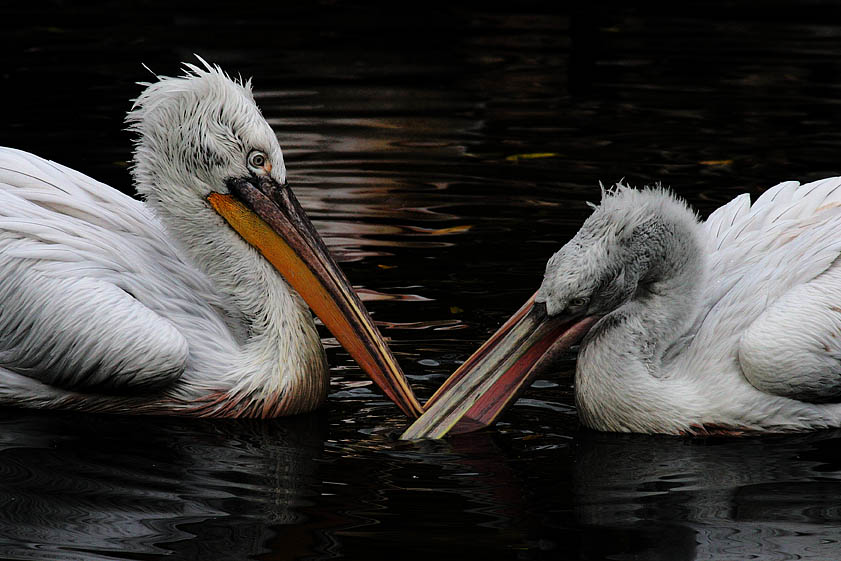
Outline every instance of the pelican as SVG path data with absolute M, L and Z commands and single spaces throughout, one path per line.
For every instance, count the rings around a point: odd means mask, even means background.
M 326 400 L 329 367 L 308 304 L 367 373 L 409 415 L 416 416 L 421 409 L 392 354 L 290 190 L 281 147 L 253 99 L 250 81 L 235 80 L 201 59 L 202 66 L 187 64 L 182 77 L 160 77 L 139 95 L 126 119 L 136 137 L 132 171 L 140 202 L 67 167 L 18 150 L 0 148 L 0 404 L 97 412 L 267 418 L 314 410 Z
M 451 430 L 468 431 L 490 424 L 536 371 L 546 368 L 557 354 L 580 341 L 575 374 L 575 399 L 581 423 L 598 431 L 699 435 L 799 431 L 841 426 L 841 177 L 809 183 L 784 182 L 766 191 L 752 205 L 748 194 L 740 195 L 701 222 L 686 203 L 664 188 L 633 189 L 622 184 L 603 191 L 602 199 L 575 236 L 549 260 L 541 286 L 532 298 L 438 390 L 426 405 L 426 412 L 404 433 L 403 438 L 439 438 Z

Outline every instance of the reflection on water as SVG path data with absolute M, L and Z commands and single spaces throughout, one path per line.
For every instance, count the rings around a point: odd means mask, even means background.
M 0 413 L 0 548 L 4 558 L 36 559 L 108 559 L 115 555 L 175 555 L 179 558 L 241 559 L 268 551 L 267 546 L 274 525 L 296 525 L 304 520 L 298 509 L 309 504 L 322 482 L 315 480 L 315 460 L 322 447 L 322 435 L 316 418 L 304 417 L 269 423 L 182 423 L 166 419 L 136 423 L 133 419 L 25 412 L 5 410 Z
M 48 13 L 25 3 L 3 8 L 0 83 L 0 144 L 17 146 L 60 161 L 127 191 L 129 144 L 121 119 L 148 74 L 139 64 L 170 75 L 195 52 L 254 79 L 258 102 L 280 137 L 293 187 L 382 329 L 418 393 L 425 398 L 535 289 L 547 258 L 576 230 L 599 195 L 598 181 L 664 182 L 706 213 L 739 192 L 757 193 L 779 179 L 815 179 L 840 172 L 841 12 L 830 3 L 768 4 L 690 2 L 650 11 L 617 3 L 591 2 L 563 12 L 554 3 L 406 8 L 383 3 L 268 3 L 255 9 L 203 1 L 192 6 L 149 0 L 133 11 L 122 4 L 53 2 Z M 558 377 L 538 381 L 490 433 L 460 437 L 444 443 L 399 443 L 393 439 L 405 422 L 333 340 L 324 338 L 334 375 L 329 409 L 315 416 L 253 424 L 0 412 L 0 557 L 15 559 L 379 559 L 444 557 L 496 559 L 827 559 L 840 550 L 838 492 L 841 444 L 836 433 L 726 441 L 596 435 L 579 431 L 571 389 L 572 357 L 560 364 Z
M 841 453 L 841 434 L 831 432 L 805 436 L 693 441 L 678 438 L 572 433 L 564 444 L 547 446 L 543 435 L 496 436 L 492 433 L 460 436 L 448 442 L 404 443 L 373 433 L 365 438 L 331 439 L 343 431 L 327 428 L 318 415 L 263 423 L 146 420 L 3 410 L 0 419 L 0 550 L 7 559 L 193 559 L 392 558 L 397 548 L 406 548 L 409 559 L 465 549 L 460 557 L 530 559 L 542 558 L 691 560 L 833 558 L 841 546 Z
M 612 534 L 619 543 L 636 542 L 642 559 L 797 559 L 801 558 L 832 559 L 841 551 L 841 507 L 837 499 L 841 491 L 840 434 L 831 433 L 790 438 L 771 437 L 729 441 L 690 442 L 681 439 L 590 435 L 578 441 L 573 474 L 575 520 L 590 532 Z M 611 548 L 621 554 L 623 547 Z

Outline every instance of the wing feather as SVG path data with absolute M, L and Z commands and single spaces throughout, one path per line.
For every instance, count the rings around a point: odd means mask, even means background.
M 50 278 L 36 272 L 18 271 L 12 275 L 5 275 L 0 290 L 0 300 L 4 304 L 0 313 L 0 363 L 4 368 L 58 387 L 80 391 L 114 392 L 127 391 L 147 391 L 166 387 L 182 374 L 188 358 L 188 343 L 172 323 L 152 312 L 127 293 L 112 284 L 91 278 Z
M 721 356 L 722 360 L 734 360 L 739 338 L 761 313 L 776 302 L 791 289 L 813 280 L 829 269 L 841 253 L 841 176 L 802 185 L 792 181 L 779 184 L 766 191 L 749 207 L 746 194 L 738 197 L 712 214 L 702 226 L 707 240 L 709 277 L 705 283 L 702 308 L 706 311 L 698 319 L 692 331 L 695 335 L 684 360 L 691 361 L 709 355 L 709 348 L 732 349 Z
M 161 224 L 144 204 L 69 168 L 17 150 L 0 148 L 0 386 L 3 372 L 20 374 L 57 387 L 78 391 L 133 392 L 164 388 L 182 375 L 191 357 L 188 342 L 201 332 L 223 345 L 233 340 L 224 311 L 230 306 L 216 293 L 206 276 L 187 263 L 169 240 Z

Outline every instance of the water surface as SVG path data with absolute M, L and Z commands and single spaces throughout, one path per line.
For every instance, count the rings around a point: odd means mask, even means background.
M 47 12 L 25 5 L 2 8 L 0 142 L 55 159 L 129 192 L 130 141 L 121 119 L 149 75 L 141 63 L 161 74 L 172 74 L 195 53 L 253 79 L 259 104 L 280 137 L 294 190 L 378 321 L 419 395 L 425 397 L 538 287 L 545 261 L 578 227 L 599 195 L 598 181 L 669 185 L 705 214 L 740 192 L 758 193 L 782 179 L 810 180 L 841 173 L 841 14 L 829 3 L 701 3 L 654 10 L 594 2 L 570 12 L 545 4 L 396 7 L 389 4 L 179 5 L 150 0 L 133 10 L 113 1 L 83 7 L 56 0 Z M 440 442 L 404 443 L 394 440 L 405 422 L 333 340 L 324 337 L 334 375 L 329 407 L 316 415 L 265 422 L 197 422 L 193 420 L 124 418 L 0 410 L 0 559 L 406 559 L 436 557 L 447 559 L 828 559 L 841 552 L 841 436 L 837 433 L 723 440 L 593 434 L 579 429 L 572 397 L 573 359 L 566 360 L 515 404 L 493 431 Z

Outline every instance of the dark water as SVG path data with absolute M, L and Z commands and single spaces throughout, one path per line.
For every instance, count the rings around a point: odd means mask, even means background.
M 669 184 L 705 214 L 739 192 L 757 193 L 783 179 L 809 180 L 841 172 L 841 12 L 831 3 L 690 3 L 646 9 L 593 1 L 572 10 L 539 3 L 399 6 L 387 3 L 194 4 L 97 2 L 91 7 L 57 2 L 0 4 L 0 141 L 60 161 L 127 191 L 130 144 L 120 120 L 149 73 L 172 74 L 195 53 L 253 79 L 259 103 L 281 139 L 295 191 L 367 302 L 419 394 L 425 397 L 537 287 L 545 261 L 576 229 L 599 194 L 597 181 Z M 578 429 L 571 393 L 573 362 L 569 359 L 516 403 L 493 431 L 439 442 L 403 443 L 393 440 L 405 422 L 333 342 L 326 338 L 334 376 L 329 408 L 317 415 L 266 422 L 205 422 L 0 411 L 0 559 L 473 559 L 764 560 L 841 558 L 841 433 L 725 440 L 700 440 L 595 434 Z

